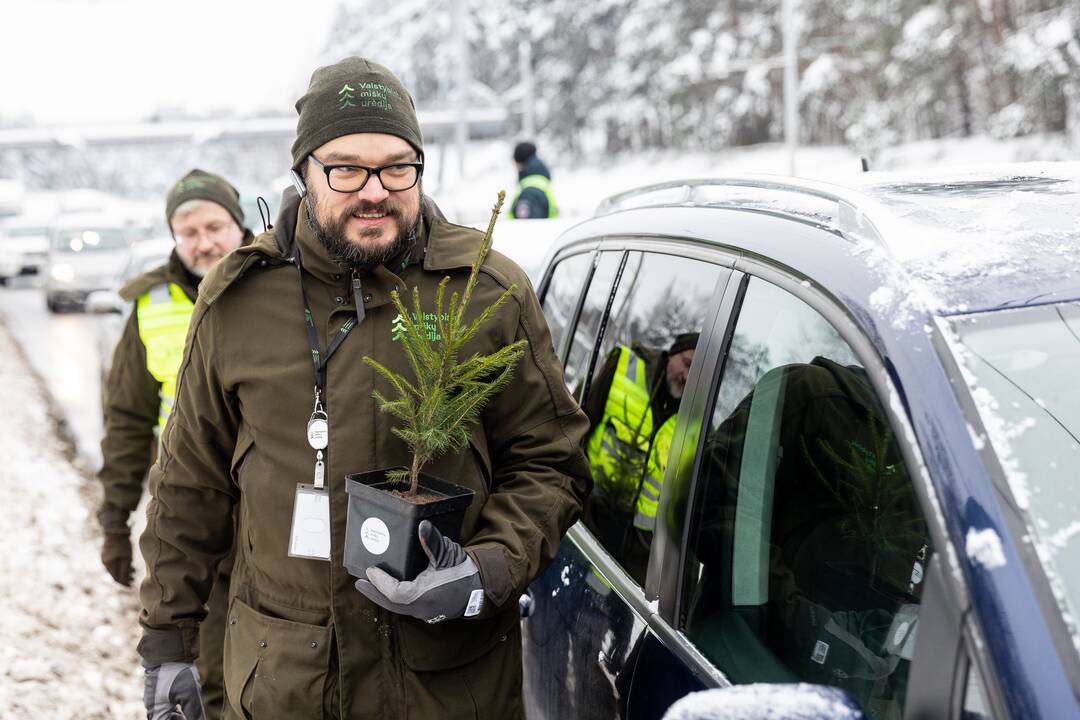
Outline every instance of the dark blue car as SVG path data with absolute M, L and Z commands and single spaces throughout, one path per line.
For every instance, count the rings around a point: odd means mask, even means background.
M 554 563 L 523 598 L 526 708 L 532 718 L 661 718 L 676 700 L 696 690 L 767 683 L 759 698 L 782 718 L 793 683 L 827 687 L 868 718 L 1080 718 L 1080 167 L 1061 164 L 1013 167 L 943 179 L 878 178 L 858 190 L 760 177 L 666 183 L 610 198 L 591 219 L 565 232 L 545 267 L 540 294 L 567 382 L 594 424 L 586 445 L 595 484 L 582 520 L 568 534 Z

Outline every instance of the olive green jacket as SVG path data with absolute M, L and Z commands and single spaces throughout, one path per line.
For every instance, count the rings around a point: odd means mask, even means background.
M 137 313 L 132 309 L 115 349 L 103 394 L 104 436 L 101 444 L 103 464 L 98 476 L 104 488 L 104 507 L 129 513 L 135 509 L 142 495 L 144 479 L 152 462 L 156 443 L 155 430 L 158 426 L 160 403 L 159 394 L 160 384 L 147 368 L 146 348 L 140 336 Z M 166 283 L 177 284 L 192 301 L 196 300 L 198 287 L 174 251 L 164 264 L 132 278 L 120 290 L 121 299 L 132 303 L 153 287 Z
M 582 446 L 588 422 L 566 389 L 545 320 L 526 275 L 506 257 L 491 251 L 473 296 L 474 308 L 483 308 L 514 283 L 514 295 L 470 343 L 463 354 L 489 353 L 522 337 L 530 342 L 510 386 L 488 404 L 465 452 L 435 459 L 425 471 L 476 490 L 462 529 L 462 543 L 479 568 L 489 605 L 477 618 L 430 625 L 383 611 L 356 591 L 342 564 L 347 504 L 345 474 L 410 463 L 409 453 L 371 397 L 375 389 L 392 396 L 392 388 L 360 360 L 365 354 L 411 377 L 401 345 L 392 340 L 395 315 L 389 292 L 419 286 L 426 310 L 433 307 L 437 282 L 449 274 L 451 291 L 462 291 L 482 237 L 478 231 L 448 223 L 425 198 L 423 232 L 411 260 L 398 275 L 382 266 L 362 275 L 365 316 L 326 366 L 329 442 L 326 475 L 330 496 L 331 562 L 293 558 L 287 552 L 296 485 L 313 481 L 314 455 L 304 433 L 313 408 L 314 373 L 295 263 L 297 242 L 302 248 L 305 287 L 322 347 L 355 312 L 349 269 L 333 262 L 298 215 L 299 199 L 287 192 L 277 227 L 221 261 L 203 281 L 188 337 L 174 409 L 164 433 L 161 456 L 151 471 L 152 498 L 141 544 L 149 572 L 141 590 L 142 656 L 150 663 L 191 660 L 215 565 L 233 542 L 233 505 L 238 505 L 237 553 L 226 642 L 225 677 L 233 716 L 252 711 L 255 716 L 371 718 L 513 716 L 522 715 L 518 596 L 554 557 L 563 534 L 578 517 L 590 477 Z

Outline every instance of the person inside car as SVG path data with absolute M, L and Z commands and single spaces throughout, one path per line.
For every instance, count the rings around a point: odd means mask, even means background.
M 625 567 L 639 582 L 643 581 L 667 459 L 679 406 L 696 349 L 699 333 L 689 332 L 677 335 L 669 347 L 659 352 L 639 346 L 632 348 L 619 344 L 611 351 L 595 378 L 583 406 L 592 427 L 585 447 L 594 479 L 594 494 L 585 508 L 586 524 L 598 534 L 605 547 L 621 548 L 620 559 Z
M 120 289 L 121 297 L 135 304 L 115 350 L 104 394 L 105 433 L 102 442 L 103 465 L 98 474 L 105 493 L 98 517 L 104 533 L 101 561 L 113 580 L 127 587 L 133 582 L 133 556 L 128 519 L 140 501 L 148 471 L 156 452 L 158 440 L 172 409 L 184 345 L 201 279 L 222 257 L 254 237 L 245 226 L 238 191 L 222 177 L 195 168 L 178 181 L 166 196 L 166 219 L 177 244 L 166 263 L 133 278 Z M 199 672 L 202 678 L 207 718 L 220 718 L 224 699 L 222 660 L 231 560 L 222 561 L 208 606 L 210 610 L 200 635 Z

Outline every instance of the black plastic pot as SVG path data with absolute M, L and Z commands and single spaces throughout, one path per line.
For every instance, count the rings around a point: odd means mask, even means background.
M 456 541 L 459 537 L 465 512 L 471 503 L 474 491 L 421 473 L 417 493 L 439 496 L 437 500 L 417 504 L 391 494 L 393 490 L 408 491 L 408 482 L 394 482 L 386 480 L 386 473 L 397 468 L 346 475 L 346 489 L 349 497 L 344 555 L 344 566 L 351 575 L 365 579 L 367 567 L 377 566 L 399 580 L 412 580 L 429 564 L 418 538 L 418 525 L 426 519 L 433 523 L 442 534 Z

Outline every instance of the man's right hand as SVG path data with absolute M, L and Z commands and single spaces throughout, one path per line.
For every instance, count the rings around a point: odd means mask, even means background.
M 126 587 L 131 585 L 133 580 L 133 551 L 130 539 L 130 531 L 127 524 L 127 514 L 107 507 L 97 514 L 104 534 L 104 540 L 101 553 L 101 561 L 107 571 L 116 582 Z
M 199 676 L 193 663 L 170 662 L 145 668 L 144 691 L 144 704 L 146 708 L 148 720 L 205 720 L 205 712 L 202 700 Z

